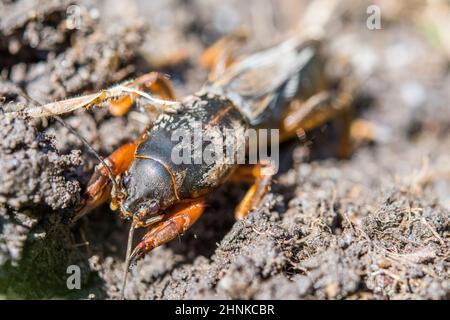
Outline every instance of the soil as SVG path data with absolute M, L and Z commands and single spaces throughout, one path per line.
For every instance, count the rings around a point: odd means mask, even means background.
M 359 73 L 370 75 L 360 84 L 360 94 L 355 105 L 358 117 L 372 122 L 374 141 L 358 144 L 349 159 L 337 159 L 332 144 L 338 127 L 331 123 L 307 135 L 306 140 L 286 142 L 281 149 L 282 165 L 262 206 L 242 221 L 235 222 L 232 211 L 246 191 L 246 185 L 226 185 L 209 196 L 207 211 L 192 228 L 178 239 L 151 252 L 132 269 L 126 292 L 128 299 L 449 299 L 450 127 L 450 54 L 439 35 L 445 33 L 426 13 L 433 9 L 418 1 L 410 3 L 382 1 L 382 30 L 368 30 L 366 8 L 371 3 L 342 1 L 349 5 L 337 22 L 336 32 L 325 40 L 331 69 L 346 55 Z M 76 137 L 52 119 L 33 120 L 6 117 L 5 112 L 97 90 L 152 70 L 170 74 L 179 97 L 196 91 L 207 78 L 207 73 L 198 66 L 198 57 L 202 50 L 222 36 L 245 24 L 252 35 L 242 52 L 250 52 L 277 42 L 296 26 L 306 5 L 304 1 L 162 1 L 127 1 L 127 5 L 112 1 L 1 0 L 0 5 L 0 101 L 0 298 L 57 298 L 114 299 L 119 297 L 129 223 L 122 220 L 105 205 L 73 225 L 69 221 L 97 161 Z M 103 107 L 66 114 L 65 118 L 103 157 L 125 142 L 136 138 L 144 126 L 136 109 L 120 119 L 113 117 Z M 81 290 L 67 290 L 67 266 L 75 264 L 81 268 Z

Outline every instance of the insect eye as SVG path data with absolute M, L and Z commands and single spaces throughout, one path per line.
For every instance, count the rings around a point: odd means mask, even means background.
M 158 209 L 158 204 L 156 200 L 151 200 L 150 204 L 149 202 L 149 207 L 151 210 Z
M 124 176 L 124 177 L 122 181 L 123 186 L 126 187 L 127 187 L 130 181 L 130 177 L 128 175 Z
M 147 211 L 150 215 L 154 214 L 158 212 L 159 208 L 158 202 L 155 200 L 151 200 L 148 204 Z

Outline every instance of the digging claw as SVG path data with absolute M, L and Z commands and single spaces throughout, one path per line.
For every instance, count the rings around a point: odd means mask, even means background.
M 137 264 L 137 261 L 143 257 L 145 253 L 145 251 L 138 245 L 133 251 L 130 256 L 130 262 L 129 269 L 130 269 Z
M 74 215 L 71 221 L 73 223 L 77 222 L 77 221 L 90 212 L 98 206 L 99 205 L 94 202 L 99 202 L 103 200 L 97 201 L 99 200 L 93 201 L 88 201 L 91 199 L 83 199 L 80 205 L 78 205 L 75 209 Z
M 141 241 L 132 252 L 130 256 L 130 264 L 135 263 L 146 254 L 163 244 L 167 243 L 186 231 L 197 219 L 202 213 L 205 207 L 205 200 L 201 198 L 192 201 L 188 203 L 184 203 L 174 207 L 172 210 L 163 217 L 164 220 L 151 225 L 148 229 L 148 231 Z

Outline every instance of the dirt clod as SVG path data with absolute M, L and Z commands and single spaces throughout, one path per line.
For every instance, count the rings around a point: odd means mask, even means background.
M 450 160 L 450 79 L 448 54 L 437 38 L 426 33 L 431 23 L 420 4 L 389 6 L 386 1 L 378 1 L 387 20 L 382 30 L 367 30 L 366 25 L 366 7 L 371 3 L 363 1 L 335 23 L 337 32 L 324 41 L 325 52 L 330 54 L 330 73 L 340 68 L 336 61 L 349 61 L 356 71 L 367 75 L 356 103 L 355 115 L 370 125 L 373 140 L 357 144 L 349 159 L 338 159 L 333 145 L 339 126 L 331 123 L 281 147 L 281 167 L 262 206 L 240 221 L 234 221 L 233 210 L 247 190 L 245 185 L 227 184 L 210 195 L 206 211 L 196 224 L 180 238 L 149 253 L 130 273 L 126 297 L 134 299 L 448 299 L 450 290 L 449 266 Z M 208 76 L 197 63 L 200 52 L 215 40 L 244 24 L 250 26 L 251 38 L 241 51 L 247 53 L 272 45 L 297 27 L 307 1 L 278 0 L 276 6 L 268 6 L 266 1 L 154 1 L 128 1 L 124 6 L 113 0 L 93 1 L 89 0 L 57 1 L 18 0 L 0 2 L 0 276 L 0 297 L 38 298 L 59 297 L 98 299 L 118 299 L 123 272 L 128 223 L 120 220 L 105 204 L 74 225 L 70 220 L 97 161 L 77 138 L 52 119 L 32 120 L 5 114 L 34 105 L 103 89 L 118 82 L 155 70 L 167 73 L 173 81 L 179 98 L 200 88 Z M 104 157 L 120 145 L 136 138 L 145 125 L 138 110 L 134 109 L 122 118 L 112 117 L 104 107 L 64 115 L 65 120 Z M 69 291 L 66 286 L 67 267 L 76 264 L 82 269 L 82 290 Z

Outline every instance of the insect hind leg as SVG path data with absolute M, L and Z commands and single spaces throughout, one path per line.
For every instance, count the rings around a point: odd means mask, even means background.
M 340 132 L 338 144 L 336 151 L 337 156 L 341 158 L 345 158 L 349 156 L 352 150 L 350 131 L 353 119 L 352 104 L 352 96 L 346 93 L 338 94 L 328 91 L 321 91 L 303 102 L 293 101 L 293 107 L 284 117 L 281 124 L 280 133 L 281 140 L 283 141 L 296 136 L 300 132 L 307 132 L 319 127 L 334 119 L 340 128 Z
M 183 233 L 191 227 L 201 215 L 204 211 L 205 207 L 205 198 L 198 198 L 188 202 L 176 205 L 165 214 L 163 220 L 152 225 L 148 229 L 148 231 L 141 241 L 133 251 L 130 257 L 132 264 L 149 252 L 155 248 L 174 239 L 179 235 Z

